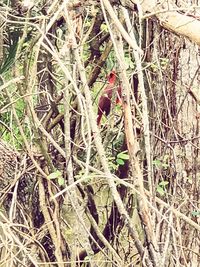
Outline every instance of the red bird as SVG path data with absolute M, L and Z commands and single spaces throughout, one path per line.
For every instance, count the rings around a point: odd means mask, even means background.
M 109 113 L 110 113 L 112 96 L 113 92 L 113 90 L 115 87 L 116 79 L 117 79 L 115 71 L 111 71 L 107 78 L 108 80 L 108 84 L 103 91 L 103 93 L 100 98 L 99 101 L 98 106 L 98 110 L 97 125 L 99 125 L 101 121 L 102 116 L 104 113 L 107 117 Z M 116 104 L 117 103 L 121 103 L 121 87 L 118 87 L 117 92 Z

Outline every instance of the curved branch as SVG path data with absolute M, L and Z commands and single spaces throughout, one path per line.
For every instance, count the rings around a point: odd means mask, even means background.
M 168 3 L 168 1 L 163 1 L 163 5 L 157 4 L 156 5 L 156 1 L 151 0 L 147 0 L 141 1 L 141 3 L 139 6 L 137 0 L 128 0 L 126 1 L 129 6 L 133 3 L 137 5 L 141 8 L 141 19 L 144 19 L 150 16 L 149 15 L 148 13 L 151 13 L 151 16 L 156 16 L 156 17 L 164 28 L 178 35 L 180 35 L 189 39 L 198 45 L 200 45 L 200 23 L 199 19 L 195 18 L 195 17 L 179 13 L 173 8 L 172 4 Z

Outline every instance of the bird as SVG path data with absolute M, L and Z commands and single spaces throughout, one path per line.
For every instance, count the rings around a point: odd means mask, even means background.
M 104 114 L 107 116 L 109 115 L 111 107 L 112 98 L 113 92 L 115 89 L 115 87 L 117 79 L 116 73 L 113 69 L 113 71 L 111 71 L 107 77 L 108 83 L 104 89 L 103 88 L 103 92 L 99 100 L 98 105 L 97 119 L 97 123 L 98 127 L 100 125 L 103 114 Z M 116 89 L 117 93 L 116 100 L 116 104 L 121 104 L 121 86 L 120 86 Z

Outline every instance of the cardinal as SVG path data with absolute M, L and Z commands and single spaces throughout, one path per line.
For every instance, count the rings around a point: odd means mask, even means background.
M 116 73 L 115 71 L 111 71 L 107 78 L 108 80 L 108 84 L 104 89 L 102 94 L 99 100 L 98 106 L 98 110 L 97 125 L 100 125 L 101 119 L 103 114 L 105 114 L 107 116 L 109 115 L 111 107 L 111 104 L 113 92 L 115 89 L 116 79 L 117 81 Z M 122 103 L 121 102 L 121 87 L 118 87 L 117 89 L 116 104 Z

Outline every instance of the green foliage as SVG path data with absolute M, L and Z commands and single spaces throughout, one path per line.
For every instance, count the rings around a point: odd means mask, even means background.
M 111 50 L 111 51 L 107 59 L 106 64 L 106 69 L 109 73 L 114 67 L 115 69 L 116 60 L 116 56 L 114 50 Z M 104 51 L 104 48 L 103 49 Z
M 153 63 L 152 62 L 150 66 L 153 72 L 159 72 L 157 71 L 161 69 L 162 71 L 166 70 L 169 64 L 169 59 L 167 58 L 160 58 L 160 60 L 159 65 L 157 62 Z
M 122 151 L 124 152 L 120 152 L 117 156 L 117 158 L 125 160 L 128 160 L 129 159 L 129 155 L 125 153 L 127 153 L 127 151 Z
M 193 211 L 191 212 L 192 216 L 196 217 L 200 216 L 200 210 L 198 211 Z
M 64 185 L 65 181 L 63 177 L 61 172 L 58 170 L 56 170 L 56 171 L 48 175 L 48 179 L 50 180 L 55 179 L 57 179 L 57 181 L 60 186 Z
M 32 135 L 31 124 L 30 118 L 26 115 L 26 103 L 19 93 L 16 84 L 11 84 L 7 89 L 10 95 L 11 99 L 11 103 L 4 91 L 0 94 L 0 109 L 5 108 L 0 115 L 0 119 L 2 123 L 0 126 L 1 130 L 0 133 L 0 137 L 4 140 L 13 145 L 18 149 L 21 149 L 24 142 L 18 126 L 12 112 L 11 104 L 12 103 L 24 132 L 24 133 L 28 140 L 30 140 Z M 20 41 L 20 37 L 24 31 L 22 27 L 16 28 L 18 27 L 11 26 L 7 32 L 7 37 L 6 44 L 4 52 L 4 57 L 1 63 L 0 68 L 0 72 L 1 76 L 5 82 L 13 79 L 13 65 L 19 74 L 23 75 L 27 66 L 24 62 L 28 62 L 29 58 L 26 51 L 30 44 L 29 40 L 32 36 L 32 28 L 28 33 L 22 45 L 23 53 L 20 54 L 20 58 L 16 55 L 19 45 Z
M 167 181 L 161 181 L 157 186 L 156 191 L 162 196 L 166 194 L 166 186 L 170 183 Z
M 152 162 L 154 166 L 158 169 L 164 169 L 166 170 L 169 166 L 168 162 L 169 156 L 167 153 L 163 158 L 164 159 L 156 159 L 152 161 L 154 162 Z
M 117 158 L 116 161 L 118 165 L 124 165 L 124 160 L 120 159 L 121 158 Z
M 162 70 L 166 70 L 169 63 L 169 59 L 167 58 L 160 58 L 160 63 Z
M 107 157 L 108 159 L 109 167 L 111 171 L 116 171 L 118 169 L 119 165 L 116 161 L 114 156 Z
M 12 33 L 12 40 L 10 36 L 10 42 L 8 46 L 7 45 L 7 50 L 6 55 L 2 63 L 1 62 L 0 70 L 0 74 L 2 74 L 8 71 L 11 67 L 16 59 L 16 53 L 18 45 L 19 39 L 19 32 L 15 31 L 17 32 Z
M 109 32 L 108 27 L 106 23 L 102 23 L 101 25 L 101 29 L 100 27 L 101 31 L 108 33 Z
M 169 155 L 167 154 L 165 155 L 164 155 L 163 159 L 157 159 L 153 160 L 153 165 L 157 168 L 155 169 L 162 170 L 167 170 L 169 167 L 169 162 L 168 164 L 169 159 Z M 162 196 L 166 194 L 166 188 L 169 183 L 168 181 L 162 181 L 157 185 L 156 190 L 161 196 Z
M 121 112 L 122 108 L 122 105 L 120 104 L 116 104 L 114 107 L 116 111 L 117 112 Z
M 13 116 L 12 110 L 11 109 L 9 104 L 8 108 L 4 110 L 4 111 L 0 116 L 0 120 L 11 130 L 9 131 L 1 125 L 0 126 L 1 130 L 0 133 L 1 138 L 6 142 L 14 144 L 17 149 L 18 149 L 22 148 L 23 140 L 23 139 L 19 130 L 19 128 Z M 13 104 L 20 122 L 23 127 L 24 132 L 29 141 L 31 133 L 30 131 L 28 122 L 26 120 L 25 109 L 26 105 L 24 101 L 24 99 L 19 99 Z M 1 104 L 0 108 L 1 108 L 5 107 L 8 103 L 6 97 L 1 96 L 0 99 L 2 104 Z M 10 87 L 9 90 L 10 94 L 12 92 L 14 96 L 15 94 L 13 93 L 15 89 L 14 87 Z M 14 101 L 15 97 L 13 97 Z M 9 78 L 10 77 L 6 78 L 9 79 Z
M 135 69 L 135 63 L 134 63 L 132 58 L 128 55 L 126 57 L 125 55 L 126 69 L 131 69 L 131 70 Z
M 125 164 L 125 160 L 128 160 L 129 158 L 129 154 L 128 156 L 127 151 L 124 151 L 117 154 L 116 164 L 117 163 L 119 165 L 124 165 Z

